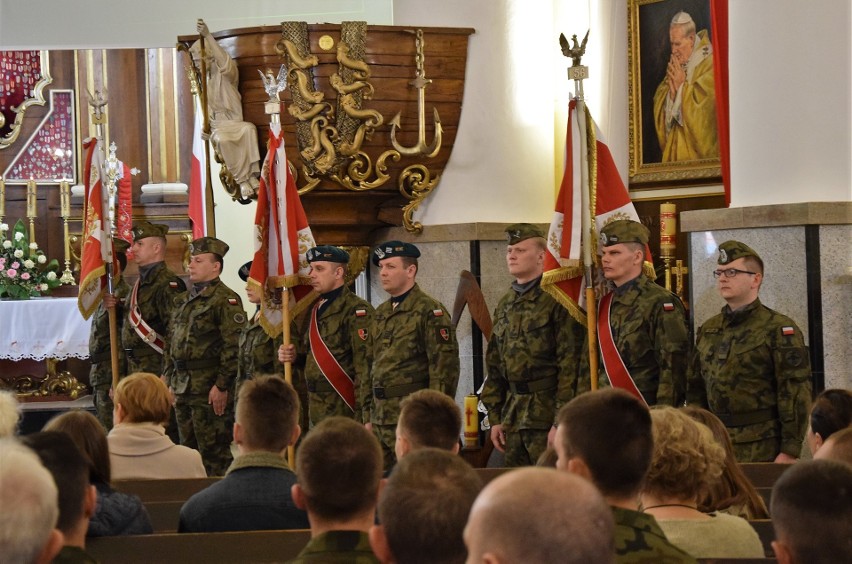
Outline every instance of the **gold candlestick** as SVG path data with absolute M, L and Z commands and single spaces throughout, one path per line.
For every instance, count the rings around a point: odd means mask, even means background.
M 672 262 L 675 258 L 676 242 L 676 208 L 675 204 L 666 202 L 660 205 L 660 255 L 664 262 L 665 266 L 665 288 L 671 291 L 671 268 Z
M 68 218 L 70 215 L 70 187 L 68 181 L 63 179 L 60 184 L 60 200 L 61 218 Z
M 27 184 L 27 216 L 29 220 L 30 234 L 29 240 L 31 244 L 35 242 L 35 232 L 34 221 L 37 215 L 37 187 L 35 181 L 31 178 Z
M 68 181 L 63 180 L 60 185 L 60 198 L 61 216 L 63 221 L 64 241 L 64 248 L 65 268 L 60 278 L 60 283 L 70 285 L 76 283 L 69 265 L 71 264 L 70 257 L 69 222 L 70 210 L 70 187 Z
M 5 195 L 6 190 L 5 183 L 5 178 L 2 176 L 0 176 L 0 224 L 5 216 Z

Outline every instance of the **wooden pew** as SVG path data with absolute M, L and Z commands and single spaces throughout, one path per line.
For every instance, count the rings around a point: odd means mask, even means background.
M 773 557 L 771 558 L 718 558 L 698 559 L 699 564 L 768 564 L 777 563 L 777 559 Z
M 111 484 L 114 490 L 137 495 L 144 502 L 184 501 L 193 495 L 220 480 L 219 476 L 210 478 L 174 479 L 152 480 L 116 480 Z
M 784 471 L 786 471 L 791 465 L 787 464 L 769 463 L 740 463 L 741 468 L 751 483 L 757 488 L 771 488 Z
M 294 558 L 304 547 L 310 539 L 310 530 L 293 530 L 289 531 L 267 531 L 208 533 L 164 534 L 92 538 L 86 540 L 86 550 L 102 564 L 120 563 L 125 564 L 147 564 L 154 561 L 158 564 L 200 562 L 219 564 L 253 562 L 282 562 Z
M 764 549 L 765 555 L 768 557 L 774 557 L 774 551 L 771 544 L 775 539 L 775 534 L 771 519 L 764 519 L 762 520 L 751 520 L 749 522 L 758 534 Z

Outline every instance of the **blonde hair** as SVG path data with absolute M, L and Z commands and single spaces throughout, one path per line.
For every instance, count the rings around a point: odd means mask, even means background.
M 15 392 L 4 390 L 0 390 L 0 438 L 15 436 L 20 418 L 20 409 Z
M 709 427 L 694 420 L 680 410 L 667 406 L 651 408 L 652 429 L 654 445 L 651 466 L 646 478 L 645 489 L 651 493 L 688 500 L 701 498 L 708 493 L 709 485 L 715 483 L 722 474 L 726 452 L 718 443 Z
M 157 423 L 165 426 L 169 423 L 171 399 L 167 386 L 155 375 L 151 373 L 138 372 L 130 375 L 120 381 L 114 392 L 114 403 L 121 406 L 126 416 L 125 421 L 131 423 Z

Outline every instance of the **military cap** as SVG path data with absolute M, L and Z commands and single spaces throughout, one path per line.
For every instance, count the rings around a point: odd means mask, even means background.
M 134 242 L 149 237 L 165 237 L 169 230 L 169 226 L 162 224 L 155 224 L 145 221 L 137 221 L 132 228 L 132 233 Z
M 200 254 L 211 253 L 224 257 L 229 250 L 229 246 L 219 239 L 211 237 L 202 237 L 194 240 L 189 246 L 191 255 L 195 256 Z
M 126 253 L 130 246 L 130 243 L 123 239 L 118 238 L 114 238 L 113 241 L 114 252 L 119 253 Z
M 546 237 L 540 228 L 535 225 L 528 223 L 517 223 L 509 226 L 505 229 L 508 245 L 514 245 L 527 239 L 537 237 L 542 238 Z
M 373 264 L 377 266 L 381 260 L 388 258 L 399 257 L 405 257 L 418 258 L 421 254 L 418 248 L 414 244 L 403 242 L 397 240 L 393 240 L 381 244 L 374 249 L 372 260 Z
M 725 265 L 744 257 L 753 256 L 760 260 L 759 255 L 751 248 L 747 245 L 741 242 L 733 240 L 723 242 L 719 245 L 718 250 L 719 251 L 718 264 Z
M 249 261 L 241 266 L 238 271 L 238 275 L 242 281 L 246 282 L 248 279 L 253 261 Z
M 321 245 L 312 248 L 307 251 L 306 256 L 308 262 L 312 263 L 316 261 L 325 261 L 344 264 L 348 264 L 350 259 L 349 253 L 339 247 L 328 245 Z
M 617 220 L 609 223 L 602 228 L 600 234 L 600 241 L 603 247 L 632 242 L 643 244 L 647 244 L 649 240 L 649 232 L 648 228 L 638 222 L 631 220 Z

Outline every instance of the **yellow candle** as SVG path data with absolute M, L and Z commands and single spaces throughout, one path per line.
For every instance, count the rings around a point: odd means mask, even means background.
M 477 395 L 467 395 L 464 399 L 464 439 L 465 447 L 472 448 L 478 446 L 479 430 L 479 426 L 477 409 L 478 399 Z
M 675 257 L 677 225 L 676 214 L 676 205 L 672 203 L 664 203 L 660 205 L 660 255 L 663 257 Z
M 27 218 L 34 218 L 38 215 L 36 213 L 37 207 L 37 190 L 35 181 L 31 178 L 27 184 Z
M 70 187 L 68 181 L 63 180 L 60 185 L 60 196 L 61 218 L 68 218 L 70 215 Z
M 5 217 L 5 193 L 6 189 L 5 184 L 5 180 L 3 176 L 0 176 L 0 218 Z

